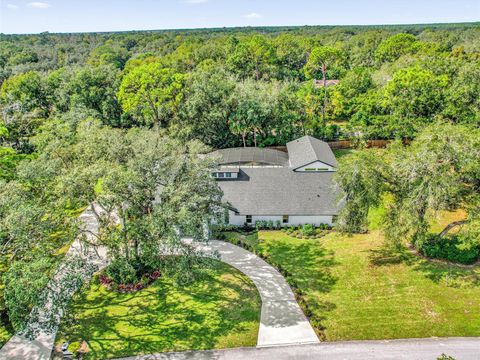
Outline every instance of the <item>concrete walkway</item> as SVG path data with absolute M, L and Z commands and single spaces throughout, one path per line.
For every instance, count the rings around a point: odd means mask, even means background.
M 48 286 L 49 292 L 45 298 L 45 303 L 32 311 L 27 327 L 27 332 L 34 335 L 34 339 L 30 340 L 23 333 L 15 335 L 0 349 L 0 360 L 45 360 L 50 359 L 58 327 L 68 301 L 81 284 L 72 287 L 73 278 L 79 279 L 85 282 L 92 276 L 94 272 L 106 265 L 106 249 L 85 246 L 80 239 L 76 239 L 66 254 L 66 259 L 77 259 L 78 261 L 65 261 L 58 269 Z M 87 208 L 80 216 L 81 221 L 85 236 L 90 241 L 95 241 L 94 234 L 98 229 L 98 222 L 91 209 Z M 82 264 L 81 269 L 74 264 Z M 97 212 L 102 212 L 100 208 L 96 207 Z
M 433 338 L 431 339 L 414 339 L 379 341 L 356 341 L 323 343 L 312 345 L 284 346 L 257 348 L 243 348 L 219 350 L 179 352 L 175 353 L 165 353 L 124 358 L 119 360 L 208 360 L 212 359 L 219 360 L 301 360 L 305 359 L 344 360 L 369 360 L 373 359 L 392 360 L 436 360 L 442 353 L 453 357 L 458 360 L 478 360 L 480 356 L 480 338 Z
M 260 294 L 262 300 L 261 317 L 258 336 L 257 347 L 274 346 L 292 344 L 306 344 L 319 343 L 317 336 L 296 301 L 293 293 L 283 276 L 274 268 L 256 255 L 242 248 L 226 242 L 213 240 L 207 244 L 198 244 L 196 247 L 206 253 L 218 253 L 222 261 L 236 268 L 250 278 L 256 286 Z

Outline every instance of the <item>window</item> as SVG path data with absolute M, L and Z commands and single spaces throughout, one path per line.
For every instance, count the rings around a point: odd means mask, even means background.
M 226 179 L 227 178 L 231 178 L 232 177 L 232 173 L 228 172 L 226 173 L 225 174 Z
M 246 222 L 247 224 L 251 224 L 252 222 L 252 215 L 246 215 Z
M 221 172 L 219 172 L 218 175 L 219 178 L 224 178 L 225 177 L 225 173 Z
M 305 171 L 328 171 L 328 168 L 305 168 Z
M 282 219 L 282 223 L 284 224 L 288 224 L 289 220 L 289 216 L 287 215 L 283 215 Z

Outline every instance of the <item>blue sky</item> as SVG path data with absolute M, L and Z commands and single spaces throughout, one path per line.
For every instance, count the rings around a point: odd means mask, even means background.
M 160 29 L 245 26 L 293 25 L 387 24 L 480 21 L 480 0 L 316 0 L 135 0 L 0 0 L 0 33 L 70 32 Z

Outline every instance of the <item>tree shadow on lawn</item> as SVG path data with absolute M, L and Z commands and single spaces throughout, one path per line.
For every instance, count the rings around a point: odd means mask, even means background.
M 413 270 L 422 274 L 427 278 L 437 284 L 442 283 L 449 287 L 476 287 L 480 286 L 480 267 L 466 266 L 451 264 L 444 262 L 426 259 L 412 252 L 407 247 L 397 248 L 392 248 L 385 245 L 381 248 L 368 250 L 370 262 L 370 266 L 389 266 L 399 264 L 405 264 Z
M 154 289 L 148 288 L 133 294 L 114 294 L 101 301 L 102 307 L 95 300 L 87 299 L 88 291 L 83 291 L 76 300 L 72 312 L 81 316 L 61 330 L 72 341 L 86 340 L 89 346 L 88 358 L 118 357 L 137 354 L 176 350 L 215 348 L 221 338 L 234 334 L 239 337 L 244 331 L 252 332 L 250 327 L 239 322 L 259 323 L 261 301 L 253 284 L 249 283 L 247 288 L 242 275 L 228 273 L 234 281 L 221 281 L 216 270 L 214 274 L 204 274 L 196 283 L 182 286 L 169 281 L 160 280 L 160 285 Z M 112 313 L 118 305 L 118 314 Z

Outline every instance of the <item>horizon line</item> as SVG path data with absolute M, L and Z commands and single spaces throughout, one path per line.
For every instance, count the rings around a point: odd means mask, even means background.
M 0 35 L 9 36 L 23 36 L 49 34 L 54 35 L 92 34 L 132 33 L 145 32 L 171 32 L 178 31 L 182 32 L 193 31 L 219 30 L 250 29 L 275 28 L 288 28 L 323 27 L 327 28 L 342 27 L 384 27 L 407 26 L 424 26 L 447 25 L 480 25 L 480 18 L 479 20 L 466 22 L 443 22 L 421 23 L 395 23 L 373 24 L 346 24 L 324 25 L 320 24 L 286 25 L 269 25 L 247 26 L 202 27 L 184 28 L 163 28 L 148 29 L 126 30 L 91 31 L 56 32 L 51 32 L 47 30 L 41 32 L 25 33 L 4 33 L 0 32 Z

